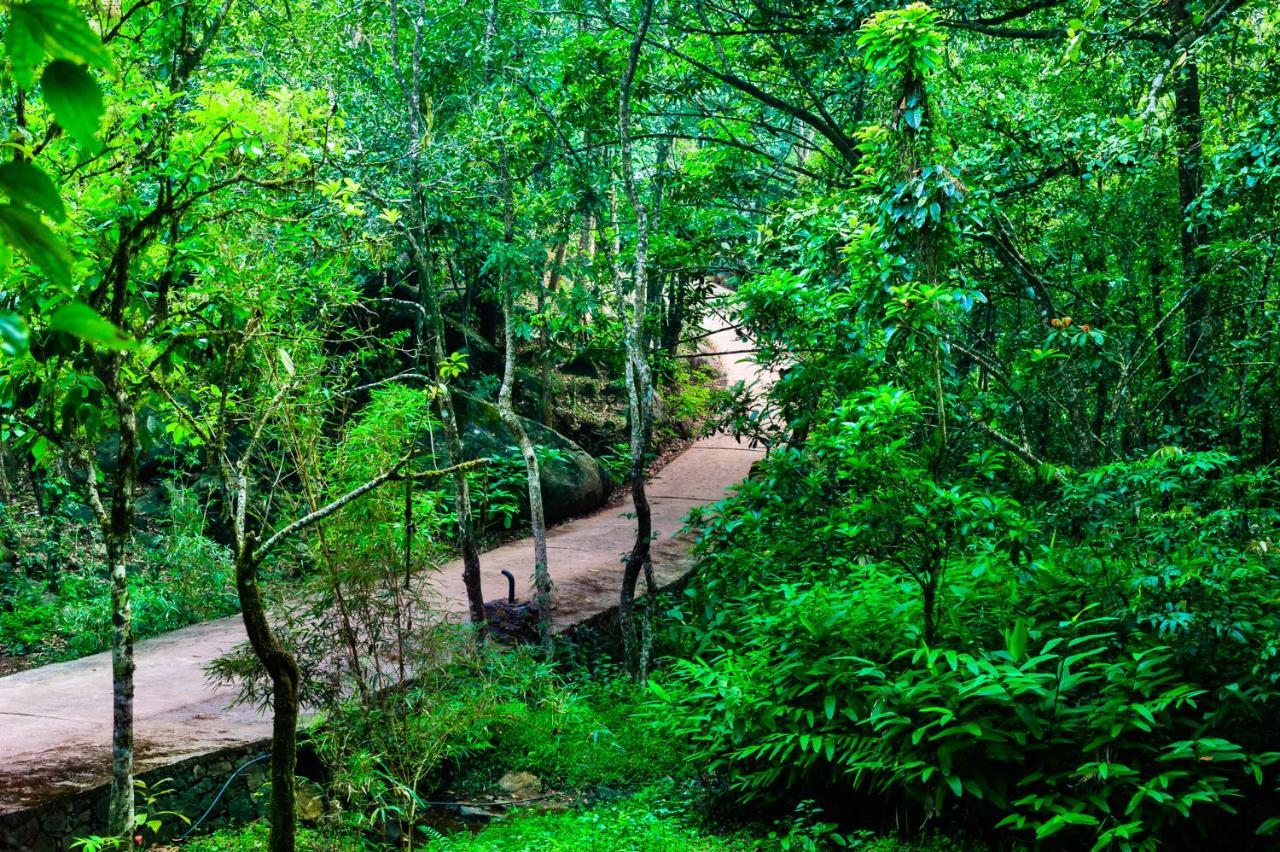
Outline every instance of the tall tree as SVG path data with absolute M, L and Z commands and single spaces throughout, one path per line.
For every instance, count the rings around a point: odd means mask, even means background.
M 629 483 L 636 520 L 636 538 L 624 564 L 620 596 L 619 615 L 628 665 L 637 678 L 646 677 L 650 640 L 647 609 L 643 631 L 636 630 L 635 598 L 639 577 L 644 574 L 650 596 L 655 592 L 651 562 L 652 512 L 646 493 L 645 475 L 652 425 L 653 381 L 645 335 L 645 321 L 648 302 L 649 211 L 637 188 L 632 139 L 632 95 L 641 54 L 653 14 L 654 0 L 643 0 L 619 86 L 618 117 L 619 168 L 627 200 L 635 218 L 634 258 L 630 276 L 629 304 L 620 248 L 614 252 L 614 262 L 619 265 L 615 278 L 618 309 L 625 323 L 626 376 L 630 435 L 630 470 Z M 621 233 L 616 201 L 613 206 L 615 236 Z

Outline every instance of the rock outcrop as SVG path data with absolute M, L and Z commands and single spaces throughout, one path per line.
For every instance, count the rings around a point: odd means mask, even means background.
M 604 504 L 610 493 L 611 485 L 608 475 L 599 462 L 572 440 L 541 424 L 522 417 L 521 421 L 533 444 L 547 454 L 541 459 L 540 470 L 546 518 L 549 523 L 588 513 Z M 502 420 L 495 405 L 465 393 L 455 393 L 455 409 L 461 426 L 464 455 L 469 459 L 497 456 L 518 456 L 517 442 Z M 437 452 L 446 447 L 442 432 L 437 431 L 433 438 Z

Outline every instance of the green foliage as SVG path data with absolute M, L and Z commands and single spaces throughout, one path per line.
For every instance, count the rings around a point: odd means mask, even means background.
M 507 771 L 533 771 L 550 789 L 584 790 L 599 786 L 625 790 L 667 773 L 680 773 L 679 756 L 635 722 L 644 694 L 620 674 L 565 678 L 530 651 L 475 651 L 460 643 L 452 652 L 453 662 L 423 674 L 412 686 L 369 704 L 352 701 L 334 710 L 314 732 L 318 750 L 333 772 L 331 788 L 342 803 L 340 823 L 361 831 L 380 831 L 392 824 L 408 831 L 425 810 L 425 801 L 449 795 L 482 793 Z
M 4 43 L 13 80 L 25 93 L 33 89 L 40 66 L 40 91 L 54 118 L 89 152 L 99 149 L 97 130 L 105 111 L 101 89 L 85 66 L 110 71 L 114 66 L 109 52 L 78 7 L 68 0 L 28 0 L 10 5 Z M 0 208 L 0 233 L 5 249 L 0 266 L 8 266 L 10 248 L 24 253 L 55 286 L 69 293 L 72 285 L 72 256 L 65 243 L 40 217 L 39 210 L 58 222 L 66 217 L 58 189 L 43 168 L 22 157 L 33 146 L 25 134 L 17 144 L 18 158 L 4 165 L 0 186 L 12 202 Z M 1 335 L 6 353 L 14 356 L 26 352 L 25 322 L 19 314 L 6 310 L 0 312 L 0 324 L 9 329 Z M 78 326 L 66 329 L 78 334 Z
M 161 809 L 157 803 L 176 791 L 171 786 L 172 779 L 165 778 L 150 785 L 140 779 L 134 781 L 140 808 L 134 815 L 133 824 L 124 836 L 114 837 L 92 836 L 75 840 L 69 848 L 83 852 L 109 852 L 134 848 L 161 836 L 162 831 L 172 831 L 176 823 L 179 827 L 191 824 L 190 818 L 175 811 Z
M 243 829 L 226 829 L 204 837 L 195 837 L 183 846 L 191 852 L 257 852 L 266 847 L 268 839 L 268 825 L 264 822 L 256 822 Z M 309 852 L 366 852 L 372 847 L 357 837 L 340 837 L 331 832 L 299 827 L 297 837 L 298 847 Z
M 93 550 L 92 537 L 75 526 L 54 536 L 50 522 L 29 522 L 14 529 L 15 521 L 8 521 L 10 534 L 27 543 L 46 538 L 62 545 L 27 551 L 26 559 L 13 566 L 15 573 L 7 582 L 0 608 L 0 652 L 48 661 L 71 659 L 102 651 L 110 647 L 109 580 L 104 574 L 99 556 L 87 556 L 76 548 Z M 228 551 L 198 533 L 176 530 L 160 538 L 130 570 L 129 585 L 133 603 L 135 633 L 142 639 L 210 619 L 238 612 L 233 573 Z M 56 566 L 51 574 L 46 567 L 51 563 Z M 80 563 L 73 571 L 66 565 Z
M 431 843 L 427 848 L 444 852 L 481 852 L 487 850 L 548 850 L 617 849 L 687 849 L 702 852 L 733 852 L 758 848 L 756 841 L 744 836 L 719 836 L 699 830 L 690 818 L 685 792 L 667 783 L 653 786 L 618 801 L 577 811 L 544 814 L 528 813 L 492 824 L 473 836 L 459 835 Z
M 1279 753 L 1259 730 L 1271 729 L 1278 701 L 1276 582 L 1279 565 L 1263 532 L 1275 530 L 1271 474 L 1239 474 L 1228 456 L 1167 450 L 1065 479 L 1060 497 L 1031 511 L 1047 528 L 1029 524 L 1017 503 L 981 491 L 920 492 L 919 470 L 909 479 L 884 478 L 911 457 L 884 415 L 910 405 L 880 390 L 875 406 L 836 428 L 875 437 L 838 460 L 842 477 L 829 473 L 830 438 L 818 433 L 805 453 L 778 456 L 764 480 L 748 484 L 708 522 L 703 569 L 688 605 L 676 611 L 697 654 L 674 662 L 672 675 L 652 687 L 661 705 L 673 709 L 671 729 L 698 749 L 693 760 L 723 774 L 746 797 L 767 799 L 818 783 L 909 803 L 922 814 L 972 826 L 976 815 L 1022 839 L 1067 835 L 1100 848 L 1147 848 L 1170 836 L 1235 831 L 1247 836 L 1262 824 L 1257 809 L 1275 787 Z M 899 572 L 915 580 L 924 556 L 909 542 L 918 523 L 926 542 L 953 540 L 939 594 L 938 636 L 921 645 L 915 592 Z M 792 500 L 778 505 L 768 495 L 785 486 Z M 978 467 L 979 480 L 995 478 L 1001 467 Z
M 673 422 L 705 415 L 771 450 L 736 498 L 703 517 L 702 573 L 671 619 L 686 655 L 655 681 L 657 714 L 629 719 L 636 697 L 614 682 L 567 685 L 545 666 L 469 657 L 426 687 L 333 711 L 330 747 L 350 827 L 411 824 L 437 774 L 477 785 L 516 762 L 567 786 L 645 781 L 642 760 L 670 769 L 674 731 L 734 794 L 792 803 L 831 793 L 921 822 L 988 832 L 1004 843 L 1139 848 L 1188 837 L 1228 842 L 1274 831 L 1276 692 L 1280 398 L 1275 394 L 1280 136 L 1276 10 L 1264 4 L 992 3 L 894 8 L 835 2 L 659 4 L 633 70 L 630 161 L 639 192 L 621 192 L 618 91 L 639 3 L 386 5 L 354 19 L 345 4 L 308 0 L 277 10 L 211 0 L 165 5 L 21 0 L 5 7 L 7 157 L 0 167 L 0 411 L 5 495 L 32 484 L 39 502 L 120 498 L 140 485 L 96 468 L 139 422 L 137 459 L 172 449 L 172 480 L 193 485 L 254 444 L 266 527 L 318 507 L 409 456 L 408 470 L 433 466 L 431 385 L 494 390 L 500 296 L 510 295 L 519 376 L 540 370 L 549 421 L 561 416 L 555 368 L 571 364 L 605 389 L 596 402 L 618 417 L 624 373 L 622 319 L 645 223 L 652 290 L 644 336 Z M 276 558 L 320 598 L 306 616 L 329 615 L 343 592 L 371 634 L 386 627 L 388 583 L 448 556 L 459 514 L 448 482 L 411 482 L 370 495 Z M 7 651 L 62 656 L 104 647 L 107 583 L 83 524 L 18 521 L 6 510 L 4 601 L 0 624 Z M 133 542 L 130 588 L 142 634 L 234 609 L 226 555 L 194 525 Z M 733 315 L 775 384 L 711 394 L 672 358 L 721 285 L 734 289 Z M 500 538 L 517 528 L 527 490 L 521 460 L 506 453 L 467 473 L 483 533 Z M 651 821 L 612 805 L 597 814 L 604 837 L 696 844 L 682 819 Z M 808 808 L 768 839 L 779 845 L 862 840 Z M 586 842 L 576 814 L 526 822 Z M 310 627 L 332 651 L 332 621 Z M 438 356 L 435 336 L 461 351 Z
M 136 344 L 124 335 L 113 325 L 101 317 L 91 308 L 83 304 L 74 302 L 62 306 L 52 313 L 49 319 L 49 329 L 76 335 L 90 343 L 104 348 L 117 350 L 133 348 Z
M 862 49 L 863 65 L 874 74 L 907 74 L 922 78 L 941 67 L 944 38 L 936 11 L 923 3 L 914 3 L 902 9 L 890 9 L 877 12 L 867 19 L 857 40 L 858 47 Z
M 55 60 L 46 67 L 41 77 L 41 86 L 45 97 L 58 120 L 78 142 L 91 147 L 95 146 L 99 123 L 105 111 L 101 93 L 94 79 L 83 67 L 64 60 Z

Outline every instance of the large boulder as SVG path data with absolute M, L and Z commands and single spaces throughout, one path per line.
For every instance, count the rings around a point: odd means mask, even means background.
M 547 521 L 552 522 L 587 513 L 603 505 L 609 495 L 611 487 L 607 473 L 595 459 L 572 440 L 537 422 L 521 417 L 521 423 L 535 447 L 554 451 L 549 458 L 543 459 L 540 468 L 544 506 Z M 454 392 L 455 410 L 461 427 L 464 454 L 468 459 L 518 454 L 518 443 L 503 421 L 496 406 L 469 394 Z M 436 448 L 444 447 L 443 435 L 437 433 L 434 437 Z

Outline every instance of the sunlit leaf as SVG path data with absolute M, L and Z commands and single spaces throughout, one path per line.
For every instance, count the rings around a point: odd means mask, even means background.
M 12 204 L 0 205 L 0 235 L 6 243 L 24 254 L 33 261 L 56 286 L 67 288 L 71 283 L 71 256 L 69 251 L 35 212 L 28 208 Z
M 13 160 L 0 165 L 0 190 L 6 193 L 11 201 L 40 209 L 54 219 L 60 221 L 65 218 L 65 212 L 60 195 L 52 180 L 39 168 L 26 160 Z
M 92 149 L 98 146 L 95 135 L 105 110 L 101 92 L 97 84 L 85 67 L 65 60 L 59 60 L 48 64 L 41 78 L 43 92 L 58 121 L 78 142 Z
M 92 344 L 114 350 L 125 350 L 134 348 L 136 343 L 90 307 L 80 302 L 71 302 L 57 309 L 50 319 L 50 328 L 74 335 Z

